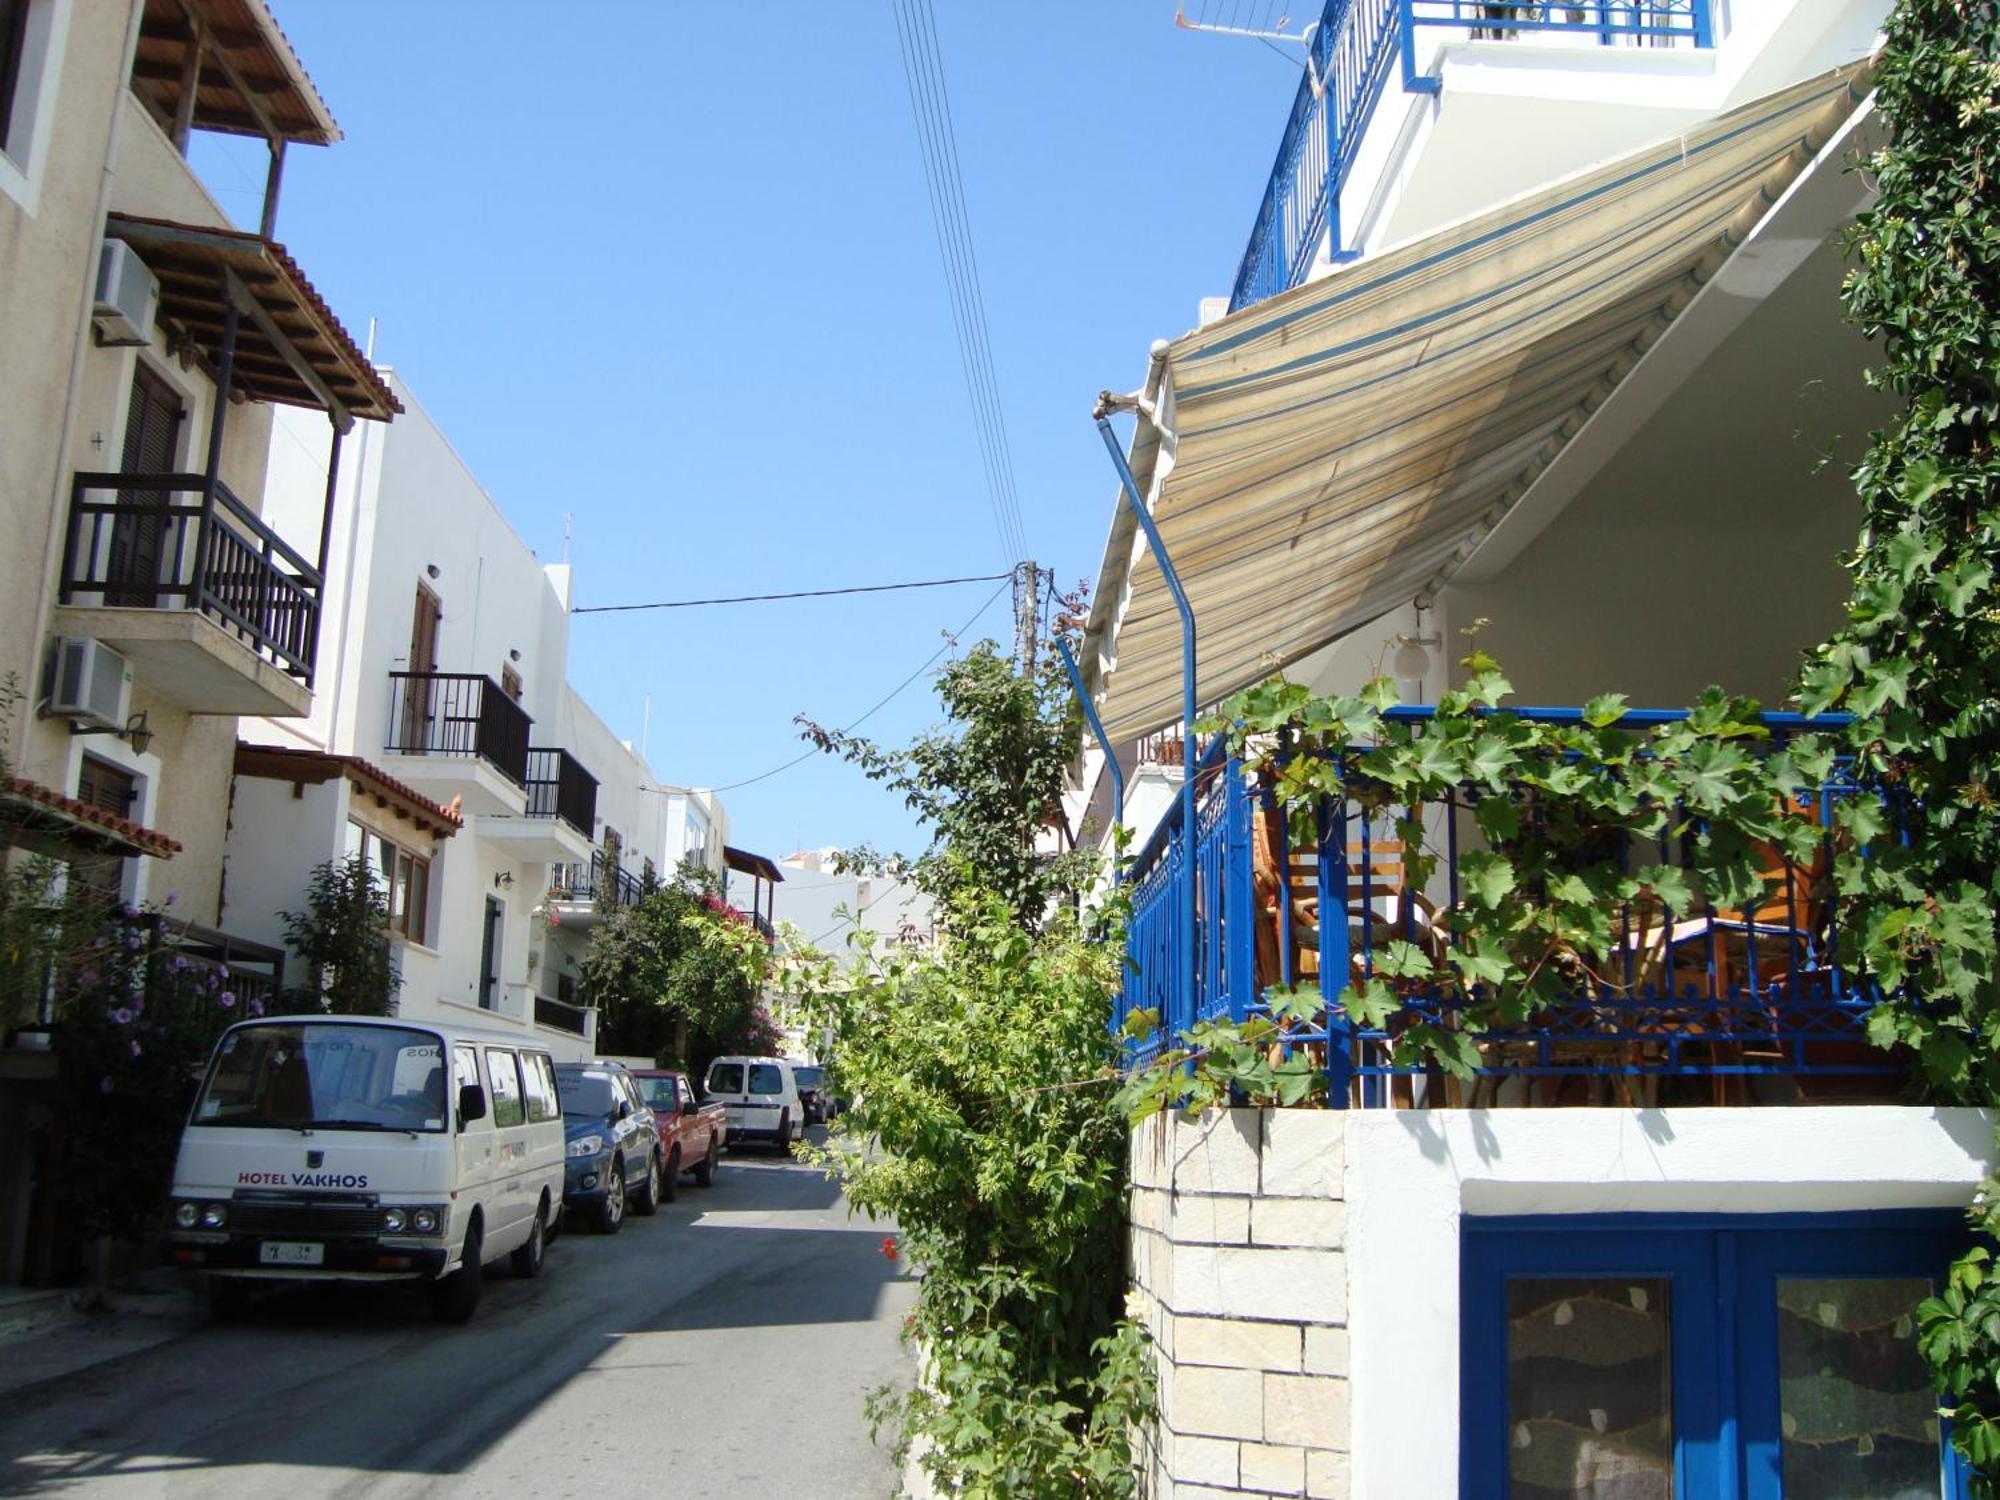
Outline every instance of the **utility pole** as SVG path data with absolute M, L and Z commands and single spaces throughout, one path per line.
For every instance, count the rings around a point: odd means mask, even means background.
M 1033 561 L 1022 561 L 1015 566 L 1012 582 L 1016 635 L 1016 656 L 1018 671 L 1024 676 L 1032 676 L 1036 668 L 1036 656 L 1040 633 L 1040 571 Z

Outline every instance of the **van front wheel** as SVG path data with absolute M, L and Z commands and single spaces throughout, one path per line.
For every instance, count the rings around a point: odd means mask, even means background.
M 468 1229 L 459 1269 L 433 1283 L 430 1292 L 432 1316 L 436 1321 L 453 1324 L 464 1324 L 471 1319 L 480 1299 L 483 1274 L 483 1237 L 478 1225 Z

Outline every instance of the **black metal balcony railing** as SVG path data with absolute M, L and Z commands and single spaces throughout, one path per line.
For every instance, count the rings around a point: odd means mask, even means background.
M 207 480 L 199 474 L 129 474 L 81 472 L 74 475 L 60 581 L 61 603 L 198 611 L 226 629 L 261 658 L 312 685 L 323 581 L 318 571 L 225 486 L 216 484 L 213 507 L 202 503 Z
M 763 939 L 767 946 L 775 944 L 775 928 L 771 919 L 761 914 L 754 914 L 749 918 L 753 926 Z
M 489 678 L 474 674 L 390 672 L 392 698 L 385 750 L 391 754 L 480 757 L 515 783 L 525 787 L 528 777 L 530 716 Z
M 636 906 L 644 894 L 643 881 L 629 872 L 607 865 L 601 853 L 594 853 L 589 863 L 571 863 L 552 866 L 550 892 L 553 900 L 575 902 L 591 902 L 603 907 Z
M 525 786 L 528 796 L 526 811 L 529 817 L 552 817 L 561 819 L 588 839 L 594 836 L 597 781 L 566 751 L 554 748 L 530 748 L 527 753 L 527 772 Z
M 583 1037 L 588 1034 L 588 1013 L 586 1009 L 550 997 L 537 995 L 534 1001 L 534 1018 L 537 1024 Z

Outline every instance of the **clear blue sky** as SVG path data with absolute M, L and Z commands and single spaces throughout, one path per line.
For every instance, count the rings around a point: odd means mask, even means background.
M 378 319 L 377 358 L 399 368 L 530 545 L 555 560 L 569 511 L 580 605 L 998 572 L 1003 565 L 975 444 L 889 0 L 811 5 L 529 4 L 521 0 L 275 0 L 274 8 L 347 136 L 337 147 L 290 154 L 278 232 L 358 339 Z M 936 17 L 1025 525 L 1035 557 L 1069 585 L 1095 574 L 1115 486 L 1088 412 L 1099 387 L 1137 385 L 1150 341 L 1191 327 L 1200 297 L 1227 292 L 1297 82 L 1296 52 L 1176 30 L 1172 0 L 937 0 Z M 798 754 L 793 714 L 844 724 L 915 669 L 994 587 L 978 585 L 923 593 L 576 619 L 570 677 L 616 731 L 636 739 L 651 694 L 650 760 L 665 780 L 719 787 Z M 726 797 L 736 842 L 776 856 L 802 845 L 914 842 L 908 815 L 848 767 L 821 758 Z M 235 217 L 254 221 L 261 149 L 235 142 L 197 158 Z M 900 744 L 937 718 L 922 681 L 871 720 L 867 730 Z M 1008 634 L 1004 596 L 973 633 Z

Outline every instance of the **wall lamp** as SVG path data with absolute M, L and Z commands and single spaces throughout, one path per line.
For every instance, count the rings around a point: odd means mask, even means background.
M 493 882 L 494 888 L 498 889 L 504 887 L 511 889 L 514 882 L 514 876 L 512 870 L 504 870 L 495 874 Z
M 72 736 L 111 735 L 129 743 L 136 755 L 146 755 L 155 734 L 150 729 L 146 710 L 140 710 L 129 717 L 123 728 L 103 727 L 83 728 L 72 722 L 71 729 Z
M 435 563 L 428 563 L 425 568 L 426 575 L 432 580 L 437 580 L 440 576 L 441 570 Z

